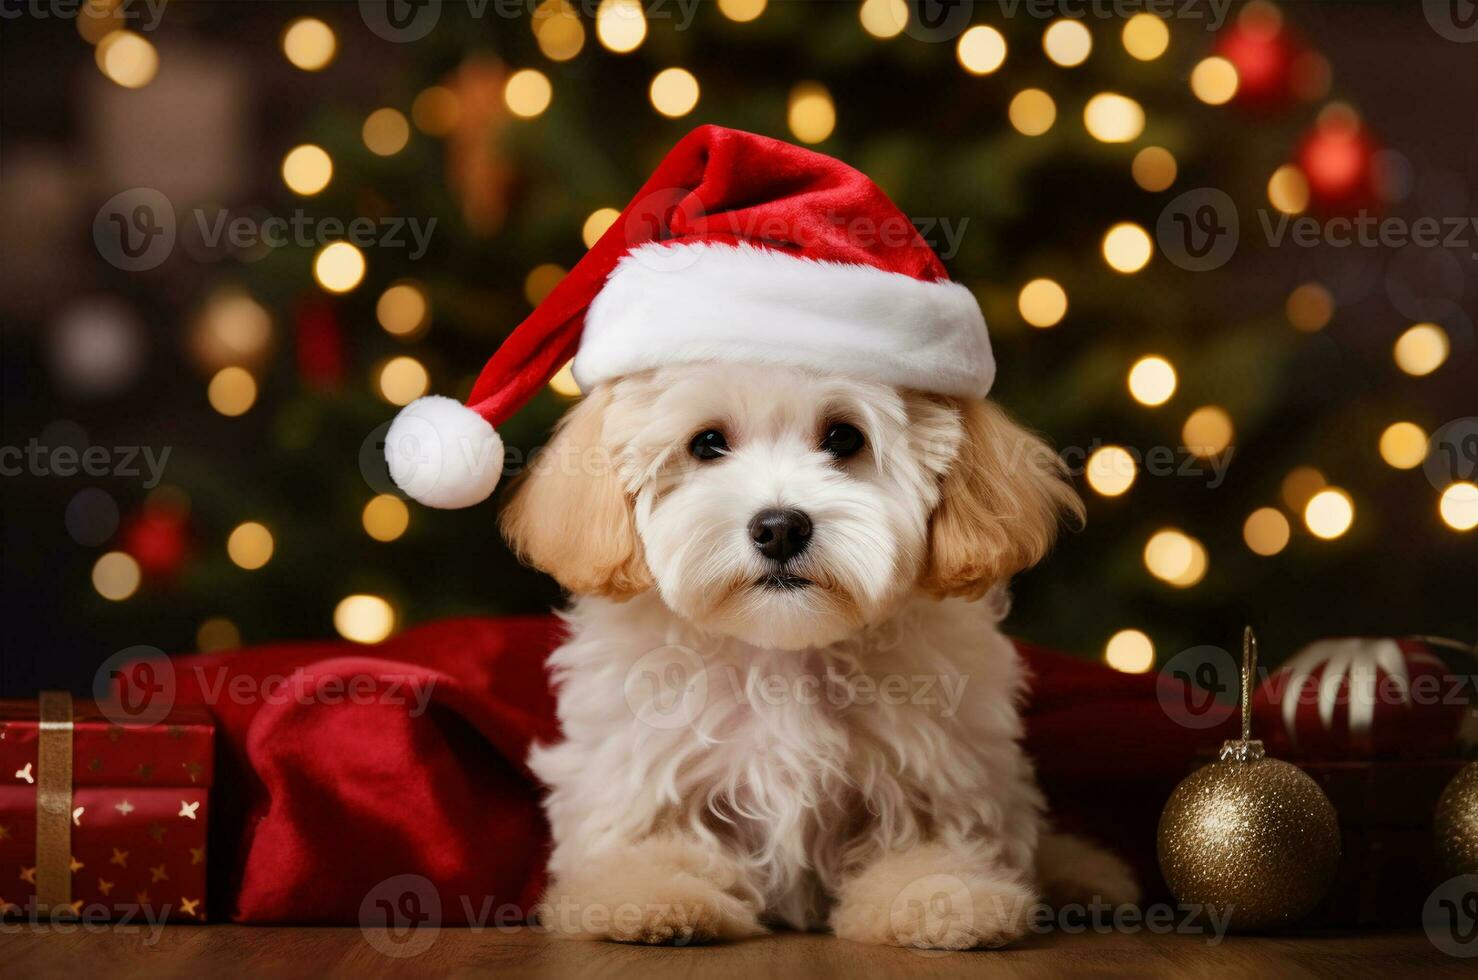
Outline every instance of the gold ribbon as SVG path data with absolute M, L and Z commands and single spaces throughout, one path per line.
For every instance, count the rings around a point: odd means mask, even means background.
M 41 692 L 39 699 L 39 730 L 36 811 L 36 902 L 38 912 L 67 911 L 71 901 L 71 819 L 73 792 L 73 703 L 69 692 Z

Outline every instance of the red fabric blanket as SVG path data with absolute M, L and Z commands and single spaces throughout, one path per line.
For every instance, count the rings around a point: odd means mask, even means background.
M 212 901 L 237 921 L 353 924 L 361 920 L 361 906 L 384 880 L 404 873 L 424 876 L 440 894 L 441 919 L 450 926 L 495 909 L 526 909 L 540 894 L 549 839 L 539 808 L 540 788 L 522 763 L 531 742 L 557 737 L 554 703 L 543 664 L 562 632 L 558 619 L 543 617 L 453 620 L 424 625 L 371 648 L 336 642 L 285 644 L 176 660 L 177 700 L 207 706 L 218 720 L 220 757 L 212 832 Z M 1094 837 L 1133 861 L 1148 892 L 1159 891 L 1153 843 L 1159 812 L 1171 789 L 1228 731 L 1192 731 L 1175 724 L 1158 706 L 1154 676 L 1126 676 L 1093 663 L 1018 644 L 1035 679 L 1027 715 L 1028 743 L 1058 826 Z

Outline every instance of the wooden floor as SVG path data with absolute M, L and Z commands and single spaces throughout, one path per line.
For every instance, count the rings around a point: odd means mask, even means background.
M 1455 959 L 1436 950 L 1421 931 L 1321 934 L 1272 938 L 1230 937 L 1209 946 L 1205 937 L 1139 934 L 1048 934 L 1002 951 L 936 954 L 863 946 L 820 935 L 784 935 L 728 945 L 688 948 L 658 948 L 556 941 L 529 930 L 421 929 L 399 943 L 355 929 L 238 927 L 168 927 L 155 934 L 57 930 L 10 924 L 0 926 L 0 975 L 20 978 L 192 978 L 225 976 L 350 977 L 412 976 L 581 977 L 652 980 L 670 977 L 741 977 L 745 980 L 903 976 L 910 978 L 1114 976 L 1157 977 L 1325 977 L 1474 976 L 1478 959 Z

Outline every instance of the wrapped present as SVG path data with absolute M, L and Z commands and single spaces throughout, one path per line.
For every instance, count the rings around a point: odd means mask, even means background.
M 93 920 L 146 918 L 150 921 L 200 922 L 205 920 L 207 822 L 213 773 L 213 724 L 208 714 L 197 708 L 173 708 L 156 722 L 144 724 L 64 693 L 46 692 L 36 701 L 0 701 L 0 912 L 34 918 L 73 915 Z

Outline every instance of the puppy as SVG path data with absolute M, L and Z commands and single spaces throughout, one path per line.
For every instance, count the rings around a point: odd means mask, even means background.
M 1000 631 L 1008 577 L 1045 556 L 1064 517 L 1082 518 L 1082 506 L 1056 454 L 990 402 L 946 398 L 784 367 L 696 364 L 663 368 L 601 385 L 570 411 L 545 451 L 513 488 L 502 515 L 503 532 L 522 559 L 554 576 L 573 595 L 567 640 L 551 657 L 564 740 L 535 748 L 528 763 L 548 787 L 546 808 L 554 839 L 550 887 L 539 916 L 557 936 L 649 943 L 733 940 L 781 926 L 871 943 L 946 949 L 1001 946 L 1023 935 L 1038 896 L 1135 901 L 1135 884 L 1123 863 L 1079 840 L 1044 834 L 1044 802 L 1020 743 L 1023 676 L 1015 649 Z

